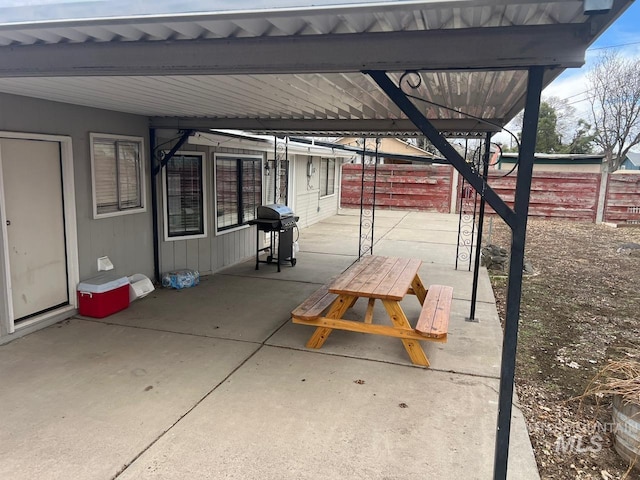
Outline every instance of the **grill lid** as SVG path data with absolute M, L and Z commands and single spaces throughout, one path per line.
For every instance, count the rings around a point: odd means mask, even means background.
M 268 205 L 258 206 L 257 211 L 257 218 L 275 220 L 280 220 L 288 217 L 292 217 L 294 214 L 290 207 L 282 204 L 270 204 Z

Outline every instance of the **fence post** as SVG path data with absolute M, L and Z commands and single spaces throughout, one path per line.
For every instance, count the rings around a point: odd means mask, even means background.
M 609 174 L 608 167 L 605 165 L 603 165 L 600 182 L 600 187 L 597 200 L 596 213 L 596 224 L 601 224 L 604 220 L 604 216 L 607 197 Z
M 459 173 L 457 169 L 450 165 L 449 167 L 452 171 L 451 179 L 450 200 L 450 214 L 456 214 L 457 212 L 458 186 L 459 188 Z

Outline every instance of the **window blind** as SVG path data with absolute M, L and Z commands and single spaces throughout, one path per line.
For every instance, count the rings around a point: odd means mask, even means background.
M 202 156 L 179 155 L 172 158 L 166 165 L 166 179 L 168 230 L 168 236 L 179 236 L 204 234 L 204 201 Z
M 105 136 L 104 138 L 92 136 L 93 172 L 94 180 L 95 210 L 98 215 L 143 208 L 144 204 L 143 187 L 142 140 L 136 140 L 118 139 L 117 137 Z
M 244 224 L 256 216 L 257 206 L 261 204 L 262 194 L 262 175 L 260 158 L 248 158 L 216 157 L 216 183 L 217 229 L 220 231 Z

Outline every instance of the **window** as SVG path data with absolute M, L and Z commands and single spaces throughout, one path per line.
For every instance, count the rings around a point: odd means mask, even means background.
M 178 152 L 168 161 L 163 171 L 163 183 L 165 203 L 165 240 L 173 240 L 185 238 L 197 238 L 206 236 L 205 170 L 203 153 Z
M 126 137 L 103 134 L 90 134 L 94 207 L 94 218 L 110 216 L 128 213 L 136 213 L 145 211 L 144 198 L 145 194 L 144 183 L 143 139 L 139 137 Z
M 215 166 L 217 224 L 217 230 L 222 231 L 243 225 L 256 217 L 256 209 L 261 203 L 262 194 L 261 189 L 261 173 L 262 157 L 216 156 Z
M 335 191 L 335 159 L 321 158 L 320 167 L 320 196 L 326 196 L 333 195 Z

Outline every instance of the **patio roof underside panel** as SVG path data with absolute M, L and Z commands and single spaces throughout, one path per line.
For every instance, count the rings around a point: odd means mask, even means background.
M 390 132 L 399 129 L 414 130 L 408 121 L 399 121 L 403 116 L 397 106 L 366 76 L 360 73 L 326 74 L 159 76 L 8 78 L 0 79 L 0 89 L 4 92 L 157 117 L 153 122 L 158 126 L 177 126 L 201 129 L 206 128 L 268 129 L 272 126 L 311 129 L 314 125 L 321 129 L 331 123 L 341 130 L 377 129 L 387 119 L 395 120 L 386 124 Z M 518 101 L 526 82 L 526 71 L 497 71 L 493 72 L 423 72 L 421 86 L 411 93 L 427 100 L 501 123 L 508 114 L 507 108 Z M 474 121 L 464 121 L 467 117 L 429 103 L 417 102 L 421 110 L 428 118 L 440 119 L 442 125 L 464 124 L 469 128 L 483 127 Z
M 237 10 L 171 15 L 121 17 L 0 24 L 0 92 L 28 96 L 149 116 L 156 127 L 189 128 L 232 128 L 263 131 L 382 132 L 409 132 L 417 130 L 363 70 L 387 70 L 397 83 L 405 70 L 416 70 L 403 85 L 404 91 L 428 101 L 415 101 L 420 111 L 440 129 L 450 131 L 497 130 L 494 125 L 504 125 L 523 107 L 526 84 L 526 68 L 533 65 L 547 66 L 546 85 L 566 68 L 582 65 L 587 46 L 631 2 L 618 0 L 609 14 L 594 16 L 583 15 L 583 1 L 434 0 L 335 4 L 326 6 L 252 9 L 252 1 L 237 2 Z M 472 117 L 480 117 L 490 123 L 481 123 Z

